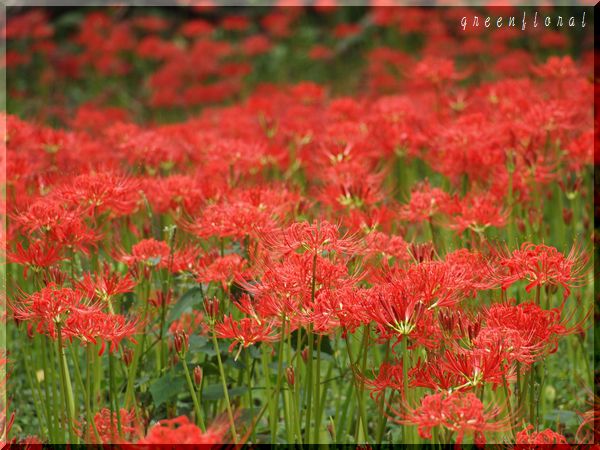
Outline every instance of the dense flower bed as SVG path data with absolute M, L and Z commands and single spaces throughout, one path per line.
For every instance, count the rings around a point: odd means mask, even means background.
M 511 10 L 328 7 L 231 10 L 203 6 L 183 15 L 123 8 L 58 13 L 34 8 L 7 21 L 8 112 L 6 120 L 6 250 L 8 346 L 4 358 L 8 403 L 3 406 L 2 434 L 8 442 L 37 443 L 479 443 L 556 444 L 593 442 L 596 416 L 593 407 L 593 272 L 591 268 L 593 221 L 594 87 L 587 28 L 582 38 L 567 30 L 460 31 L 461 16 L 515 13 Z

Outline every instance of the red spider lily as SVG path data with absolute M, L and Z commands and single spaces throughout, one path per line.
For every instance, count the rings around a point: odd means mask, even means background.
M 451 274 L 451 278 L 462 280 L 460 285 L 464 295 L 467 296 L 475 297 L 478 292 L 490 289 L 494 287 L 494 283 L 489 278 L 490 265 L 489 260 L 486 256 L 479 252 L 465 249 L 459 249 L 446 255 L 445 260 Z
M 403 206 L 399 212 L 399 217 L 403 220 L 418 223 L 431 220 L 436 213 L 445 211 L 451 204 L 452 199 L 450 195 L 444 191 L 438 188 L 432 188 L 428 182 L 424 182 L 413 189 L 409 203 Z
M 61 245 L 54 245 L 45 240 L 37 240 L 30 243 L 27 249 L 24 249 L 21 243 L 16 243 L 15 252 L 7 251 L 7 261 L 19 264 L 24 265 L 24 277 L 27 278 L 28 271 L 30 268 L 36 272 L 53 265 L 63 260 Z
M 272 218 L 272 214 L 268 212 L 264 206 L 255 206 L 246 202 L 239 201 L 237 202 L 209 205 L 203 209 L 202 215 L 192 223 L 182 222 L 182 227 L 194 235 L 200 238 L 216 237 L 221 238 L 227 238 L 229 237 L 242 240 L 247 236 L 254 236 L 259 229 L 269 233 L 274 227 L 274 222 Z
M 89 424 L 86 431 L 86 442 L 93 444 L 123 444 L 137 439 L 142 434 L 142 427 L 138 422 L 135 415 L 135 411 L 129 411 L 122 407 L 119 412 L 119 418 L 115 412 L 107 408 L 104 408 L 93 416 L 94 424 L 95 425 Z M 94 430 L 94 425 L 101 440 L 101 442 L 97 442 L 96 432 Z M 123 437 L 120 436 L 119 429 L 121 430 Z M 83 435 L 82 430 L 78 434 Z M 120 423 L 116 422 L 120 419 Z
M 593 398 L 589 401 L 591 409 L 588 410 L 580 414 L 582 422 L 578 428 L 576 435 L 578 442 L 583 443 L 591 443 L 598 442 L 600 437 L 600 428 L 598 425 L 600 421 L 600 409 L 597 405 L 600 398 L 592 393 L 591 394 Z
M 150 428 L 146 436 L 138 441 L 135 445 L 172 445 L 177 443 L 177 445 L 190 444 L 202 445 L 222 443 L 227 429 L 225 422 L 215 424 L 209 428 L 204 432 L 194 424 L 185 416 L 181 416 L 176 418 L 167 420 L 162 420 Z
M 208 334 L 208 329 L 205 323 L 203 313 L 199 311 L 194 311 L 182 313 L 180 317 L 171 324 L 168 331 L 173 335 L 178 332 L 183 332 L 190 336 L 196 334 Z
M 340 236 L 339 227 L 326 221 L 315 222 L 311 224 L 307 222 L 298 222 L 294 223 L 287 228 L 278 232 L 263 236 L 266 244 L 269 249 L 275 252 L 280 252 L 284 254 L 300 250 L 313 255 L 320 255 L 324 252 L 331 253 L 335 253 L 352 254 L 358 252 L 358 243 L 356 238 L 351 236 L 345 235 Z
M 587 255 L 574 245 L 566 256 L 555 248 L 543 244 L 523 243 L 520 249 L 514 250 L 510 255 L 500 252 L 498 262 L 499 269 L 494 278 L 499 281 L 503 291 L 518 281 L 525 280 L 529 282 L 525 290 L 529 292 L 535 287 L 548 286 L 563 286 L 565 299 L 569 296 L 571 287 L 576 286 L 582 279 L 587 261 Z
M 367 234 L 364 240 L 365 250 L 361 251 L 365 256 L 376 255 L 381 255 L 385 258 L 395 258 L 396 261 L 407 261 L 409 258 L 408 245 L 404 239 L 400 236 L 391 236 L 381 232 L 374 231 Z
M 257 342 L 273 342 L 279 339 L 279 334 L 273 334 L 274 323 L 260 323 L 251 318 L 243 318 L 238 321 L 234 320 L 231 316 L 223 316 L 223 322 L 215 325 L 215 330 L 217 337 L 227 339 L 233 339 L 234 341 L 229 348 L 230 353 L 234 349 L 236 345 L 241 345 L 235 358 L 236 359 L 242 349 L 253 345 Z
M 108 211 L 112 217 L 117 217 L 129 215 L 135 212 L 141 200 L 139 193 L 139 186 L 137 182 L 121 175 L 110 173 L 98 173 L 96 174 L 86 174 L 76 177 L 71 181 L 58 189 L 58 197 L 76 206 L 80 206 L 85 210 L 89 208 L 90 214 L 95 216 Z
M 118 294 L 130 292 L 134 289 L 137 283 L 133 280 L 129 274 L 122 276 L 118 273 L 112 273 L 108 264 L 105 264 L 102 273 L 85 273 L 82 279 L 74 282 L 74 287 L 85 293 L 88 298 L 97 298 L 106 301 Z
M 407 408 L 406 412 L 402 413 L 392 408 L 392 412 L 402 419 L 392 418 L 400 423 L 418 426 L 419 435 L 425 439 L 432 439 L 431 429 L 439 426 L 452 432 L 456 432 L 456 444 L 462 444 L 465 433 L 473 433 L 476 443 L 485 444 L 485 432 L 504 430 L 509 424 L 506 419 L 495 420 L 502 412 L 497 406 L 484 407 L 483 403 L 473 393 L 454 392 L 450 394 L 439 393 L 428 395 L 422 398 L 420 406 L 414 409 Z
M 14 214 L 13 218 L 20 228 L 30 235 L 34 235 L 61 246 L 72 247 L 88 255 L 88 246 L 95 246 L 102 236 L 88 227 L 82 218 L 82 210 L 70 210 L 63 207 L 54 199 L 41 199 L 30 205 L 26 211 Z
M 454 306 L 464 299 L 465 292 L 473 292 L 473 273 L 463 266 L 455 265 L 442 261 L 424 261 L 417 264 L 413 264 L 404 269 L 392 269 L 380 275 L 380 283 L 390 283 L 397 292 L 397 296 L 411 299 L 410 301 L 422 303 L 424 307 L 431 310 L 437 308 Z
M 270 317 L 279 320 L 284 313 L 287 318 L 305 318 L 310 313 L 313 288 L 313 269 L 315 297 L 323 290 L 341 289 L 345 287 L 353 286 L 360 277 L 359 275 L 349 275 L 347 266 L 343 262 L 334 260 L 318 255 L 312 255 L 307 252 L 302 254 L 292 253 L 285 257 L 281 263 L 272 263 L 265 266 L 260 281 L 254 283 L 238 280 L 241 286 L 255 296 L 255 309 L 262 318 Z
M 391 331 L 401 336 L 406 336 L 411 334 L 415 330 L 425 311 L 427 306 L 415 296 L 405 296 L 403 292 L 394 288 L 392 285 L 387 288 L 373 288 L 370 296 L 367 300 L 368 305 L 365 309 L 366 314 L 377 324 L 380 329 L 382 334 L 387 335 Z
M 204 265 L 197 265 L 194 271 L 196 275 L 196 281 L 199 283 L 220 282 L 224 290 L 227 290 L 229 285 L 235 280 L 249 278 L 250 272 L 247 267 L 247 262 L 239 255 L 235 254 L 231 254 L 216 258 L 208 264 Z
M 353 175 L 346 175 L 349 173 L 344 171 L 342 176 L 332 173 L 327 182 L 328 184 L 318 198 L 325 204 L 331 205 L 335 210 L 354 209 L 363 209 L 366 207 L 372 206 L 383 200 L 384 196 L 381 191 L 381 187 L 383 176 L 380 174 L 374 174 L 366 173 L 362 175 L 350 172 Z M 338 165 L 334 169 L 342 170 Z
M 434 143 L 424 156 L 425 160 L 437 171 L 445 175 L 457 184 L 462 175 L 467 175 L 470 180 L 477 180 L 485 183 L 489 182 L 489 172 L 500 173 L 505 172 L 506 148 L 510 145 L 508 141 L 510 135 L 505 129 L 506 125 L 501 121 L 491 124 L 489 118 L 482 112 L 474 112 L 467 114 L 462 114 L 454 121 L 442 124 L 436 132 L 436 138 Z
M 13 315 L 16 320 L 27 321 L 30 328 L 37 323 L 37 332 L 47 334 L 55 339 L 55 328 L 57 324 L 63 325 L 71 315 L 77 316 L 81 314 L 89 314 L 100 311 L 100 306 L 96 303 L 90 302 L 82 292 L 68 288 L 60 288 L 54 284 L 50 284 L 41 290 L 11 304 Z
M 409 375 L 411 380 L 411 386 L 416 387 L 423 387 L 437 391 L 443 391 L 450 392 L 455 388 L 461 385 L 464 379 L 460 374 L 446 370 L 441 363 L 441 356 L 433 356 L 424 361 L 418 360 L 416 366 L 409 371 Z M 468 386 L 464 386 L 464 390 L 468 390 Z
M 565 449 L 565 450 L 571 448 L 564 436 L 550 429 L 546 429 L 542 431 L 533 431 L 534 429 L 533 425 L 529 425 L 524 429 L 517 433 L 515 449 L 528 448 L 528 449 L 547 448 L 547 446 L 552 445 L 550 448 Z
M 413 71 L 413 77 L 422 82 L 434 87 L 438 88 L 450 82 L 464 78 L 465 74 L 460 74 L 455 71 L 454 61 L 452 59 L 442 58 L 426 57 L 415 65 Z
M 558 340 L 561 336 L 571 333 L 575 329 L 567 329 L 562 318 L 559 309 L 545 310 L 532 302 L 517 305 L 513 303 L 495 304 L 484 310 L 483 315 L 485 319 L 487 328 L 496 329 L 498 334 L 493 340 L 503 340 L 510 357 L 525 363 L 529 360 L 539 358 L 557 350 Z M 481 336 L 481 345 L 484 346 L 489 337 L 487 332 Z
M 393 363 L 382 363 L 377 374 L 373 380 L 366 377 L 362 377 L 366 385 L 371 391 L 370 397 L 378 402 L 384 394 L 386 389 L 390 389 L 390 388 L 399 392 L 403 392 L 403 374 L 402 359 Z
M 578 76 L 578 70 L 570 56 L 561 57 L 553 56 L 548 58 L 544 64 L 532 68 L 532 71 L 538 76 L 543 78 L 566 79 Z
M 503 202 L 487 192 L 486 194 L 480 195 L 470 195 L 459 201 L 459 210 L 451 217 L 449 227 L 461 233 L 468 228 L 481 235 L 489 226 L 500 228 L 505 226 L 508 213 L 503 206 Z
M 447 349 L 442 357 L 438 362 L 444 370 L 457 375 L 461 384 L 454 388 L 461 389 L 465 387 L 476 387 L 483 383 L 491 383 L 494 387 L 503 383 L 503 379 L 511 379 L 511 369 L 509 365 L 504 364 L 505 356 L 505 350 L 500 344 L 490 348 L 483 348 L 463 349 L 457 346 L 451 350 Z
M 158 241 L 152 238 L 140 241 L 131 248 L 131 254 L 127 254 L 123 252 L 115 257 L 131 267 L 140 264 L 151 267 L 158 266 L 163 266 L 167 264 L 171 253 L 169 245 L 163 241 Z
M 207 186 L 201 185 L 199 180 L 189 176 L 176 174 L 165 178 L 158 179 L 150 177 L 142 181 L 142 187 L 149 202 L 156 213 L 166 213 L 173 210 L 177 216 L 182 210 L 191 214 L 196 212 L 202 204 L 207 194 Z
M 71 339 L 76 338 L 80 339 L 84 343 L 91 342 L 96 344 L 99 339 L 103 342 L 99 351 L 99 355 L 103 354 L 106 342 L 110 342 L 109 351 L 112 353 L 117 351 L 120 343 L 123 339 L 128 339 L 132 342 L 137 343 L 133 337 L 137 332 L 137 321 L 128 321 L 124 316 L 116 314 L 108 314 L 101 311 L 93 310 L 89 311 L 80 311 L 76 314 L 70 314 L 65 321 L 63 330 L 66 336 Z

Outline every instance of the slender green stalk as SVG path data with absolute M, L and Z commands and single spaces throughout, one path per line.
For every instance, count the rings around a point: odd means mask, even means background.
M 271 432 L 271 444 L 275 443 L 275 433 L 274 429 L 276 420 L 275 416 L 276 414 L 276 405 L 274 393 L 271 384 L 271 373 L 268 367 L 268 357 L 266 349 L 265 351 L 266 346 L 261 346 L 262 353 L 261 357 L 262 363 L 262 368 L 263 376 L 265 380 L 266 390 L 266 405 L 268 406 L 269 412 L 268 423 L 269 421 L 269 428 Z
M 362 426 L 362 430 L 364 435 L 364 439 L 368 441 L 368 436 L 367 423 L 365 411 L 362 397 L 359 386 L 358 376 L 355 363 L 353 358 L 350 340 L 347 333 L 346 333 L 345 337 L 346 341 L 346 346 L 352 370 L 353 376 L 353 380 L 359 411 L 359 421 Z M 358 424 L 357 427 L 358 430 Z
M 282 313 L 281 322 L 282 320 L 281 336 L 279 341 L 278 356 L 278 365 L 276 387 L 274 397 L 275 406 L 274 410 L 276 413 L 279 400 L 279 395 L 281 391 L 281 387 L 283 376 L 283 348 L 285 340 L 286 320 L 285 313 Z M 271 433 L 272 433 L 272 440 L 273 444 L 276 441 L 278 424 L 279 420 L 278 419 L 273 421 Z
M 117 428 L 119 437 L 123 437 L 121 420 L 120 411 L 120 406 L 118 400 L 118 393 L 116 388 L 115 365 L 114 356 L 109 349 L 108 359 L 109 363 L 109 391 L 111 411 L 111 431 L 114 431 L 114 427 L 112 427 L 113 414 L 116 414 L 117 424 Z
M 402 358 L 403 380 L 403 401 L 410 405 L 410 393 L 408 387 L 408 373 L 410 362 L 410 357 L 408 353 L 408 340 L 407 336 L 403 336 L 401 343 Z M 404 425 L 403 432 L 404 441 L 403 444 L 412 444 L 413 439 L 412 428 L 408 425 Z
M 53 439 L 55 443 L 59 443 L 60 436 L 58 424 L 62 415 L 57 400 L 57 393 L 55 389 L 56 386 L 55 371 L 50 368 L 55 365 L 53 359 L 55 352 L 48 349 L 47 339 L 46 335 L 41 337 L 42 351 L 42 356 L 44 367 L 44 382 L 46 393 L 46 398 L 50 400 L 51 404 L 51 409 L 53 413 L 54 420 L 51 421 L 54 432 L 54 437 Z M 53 349 L 52 345 L 50 348 Z
M 196 416 L 196 422 L 201 428 L 205 433 L 206 429 L 202 415 L 199 401 L 196 394 L 188 366 L 185 357 L 181 358 L 189 391 L 193 401 L 194 409 Z
M 64 399 L 67 424 L 66 425 L 69 437 L 71 443 L 78 443 L 78 439 L 73 429 L 74 410 L 75 410 L 72 392 L 73 392 L 69 375 L 66 357 L 63 346 L 62 331 L 61 323 L 56 324 L 57 338 L 57 350 L 59 357 L 61 383 Z
M 381 397 L 379 403 L 379 414 L 376 441 L 377 444 L 381 444 L 382 442 L 386 424 L 387 422 L 387 417 L 385 413 L 385 402 L 386 390 L 385 387 L 381 393 Z M 384 364 L 388 362 L 389 358 L 390 347 L 390 343 L 389 339 L 386 343 L 384 359 Z
M 310 432 L 311 426 L 312 404 L 314 379 L 313 374 L 313 343 L 312 324 L 309 324 L 309 327 L 307 331 L 308 348 L 306 366 L 306 409 L 305 428 L 307 435 L 307 443 L 312 445 L 311 434 Z
M 127 384 L 125 395 L 125 407 L 128 408 L 135 403 L 134 400 L 134 385 L 141 359 L 144 352 L 144 348 L 146 336 L 145 330 L 142 330 L 142 333 L 135 348 L 133 359 L 128 375 Z M 149 310 L 149 300 L 151 281 L 151 276 L 144 284 L 146 285 L 140 289 L 144 289 L 143 302 L 144 300 L 144 309 L 141 323 L 146 324 Z
M 232 410 L 225 375 L 221 358 L 220 351 L 215 331 L 213 326 L 212 335 L 212 340 L 217 359 L 220 377 L 221 379 L 226 405 L 228 417 L 230 424 L 230 429 L 232 436 L 233 441 L 237 446 L 238 439 Z
M 321 379 L 320 381 L 321 373 L 321 349 L 322 335 L 319 335 L 317 339 L 317 346 L 316 351 L 317 355 L 316 360 L 315 387 L 314 385 L 315 393 L 315 410 L 317 413 L 315 419 L 315 423 L 313 440 L 315 443 L 319 443 L 320 429 L 319 425 L 320 425 L 318 414 L 320 409 L 321 395 Z
M 45 420 L 48 433 L 50 435 L 50 413 L 46 402 L 46 408 L 42 408 L 42 392 L 39 384 L 32 374 L 32 368 L 34 367 L 31 355 L 28 355 L 24 364 L 26 377 L 30 387 L 36 415 L 41 425 Z
M 250 354 L 248 349 L 245 349 L 244 353 L 245 363 L 245 367 L 247 383 L 248 391 L 248 399 L 250 411 L 252 419 L 254 418 L 254 409 L 253 388 L 252 384 L 254 368 L 254 360 L 250 366 Z M 253 441 L 255 441 L 256 435 L 253 428 L 251 435 Z
M 79 361 L 79 357 L 76 351 L 73 346 L 70 346 L 71 353 L 73 364 L 75 369 L 76 381 L 79 385 L 83 393 L 85 410 L 88 423 L 92 427 L 97 443 L 101 443 L 102 442 L 94 420 L 93 419 L 93 414 L 90 405 L 89 391 L 84 384 L 83 379 L 80 368 Z
M 506 381 L 506 377 L 503 373 L 503 384 L 507 414 L 509 418 L 510 422 L 510 426 L 511 432 L 513 438 L 515 437 L 514 426 L 514 420 L 511 405 L 510 398 L 510 394 L 507 379 Z

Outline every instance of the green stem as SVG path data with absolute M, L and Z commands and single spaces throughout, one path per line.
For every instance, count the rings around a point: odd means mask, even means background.
M 381 394 L 381 398 L 379 402 L 379 421 L 377 431 L 377 444 L 381 444 L 382 442 L 386 424 L 387 422 L 387 417 L 385 413 L 384 415 L 386 391 L 385 387 Z M 390 346 L 390 340 L 387 340 L 386 343 L 384 359 L 384 365 L 388 362 L 389 358 Z
M 321 379 L 320 381 L 321 373 L 321 347 L 322 335 L 319 335 L 317 339 L 317 355 L 316 362 L 315 385 L 314 387 L 315 391 L 315 410 L 317 413 L 315 417 L 314 438 L 313 437 L 314 442 L 318 444 L 320 434 L 318 413 L 320 409 L 321 395 Z
M 313 372 L 312 368 L 313 362 L 313 350 L 312 352 L 313 343 L 312 324 L 309 324 L 309 327 L 307 331 L 307 335 L 308 355 L 306 363 L 307 368 L 306 375 L 306 413 L 305 428 L 307 435 L 307 444 L 312 444 L 310 429 L 311 430 L 312 403 L 313 391 Z
M 82 376 L 78 359 L 80 358 L 73 346 L 70 346 L 71 353 L 73 364 L 75 369 L 76 381 L 79 385 L 83 393 L 86 415 L 88 422 L 91 426 L 93 430 L 97 443 L 102 443 L 102 441 L 93 418 L 93 414 L 90 405 L 89 391 L 84 384 Z
M 504 390 L 506 407 L 508 416 L 510 421 L 510 425 L 511 433 L 513 438 L 515 437 L 514 426 L 514 419 L 512 414 L 512 410 L 510 400 L 510 395 L 508 385 L 508 383 L 504 374 L 503 375 L 503 386 Z
M 410 363 L 410 358 L 408 352 L 408 337 L 403 335 L 401 343 L 402 359 L 403 383 L 403 399 L 406 404 L 410 404 L 409 395 L 410 395 L 408 383 L 408 371 Z M 408 425 L 404 425 L 403 432 L 404 440 L 403 444 L 412 444 L 412 428 Z
M 51 422 L 53 431 L 54 438 L 53 439 L 54 443 L 59 443 L 60 435 L 58 425 L 61 415 L 57 400 L 57 393 L 55 389 L 56 385 L 55 370 L 50 370 L 50 366 L 54 364 L 53 358 L 54 352 L 48 350 L 47 340 L 46 336 L 42 336 L 41 340 L 42 348 L 42 357 L 44 365 L 44 386 L 46 393 L 46 397 L 51 403 L 51 408 L 54 418 Z
M 73 429 L 74 409 L 74 401 L 72 395 L 73 392 L 69 375 L 66 357 L 63 346 L 62 331 L 60 323 L 56 325 L 57 337 L 57 349 L 59 357 L 61 384 L 63 392 L 65 405 L 65 409 L 67 421 L 67 429 L 69 437 L 71 443 L 78 443 L 78 439 Z
M 368 436 L 367 423 L 366 416 L 363 404 L 362 397 L 359 386 L 358 376 L 352 353 L 351 345 L 348 333 L 345 334 L 347 352 L 348 352 L 349 361 L 352 369 L 354 386 L 359 410 L 359 421 L 362 425 L 362 428 L 365 440 L 368 441 Z M 358 430 L 358 424 L 357 427 Z
M 212 335 L 212 340 L 217 359 L 220 377 L 222 383 L 223 391 L 226 403 L 227 412 L 230 424 L 230 428 L 234 444 L 238 444 L 238 438 L 237 434 L 232 410 L 229 395 L 224 371 L 222 362 L 218 343 L 216 333 L 213 326 Z
M 121 419 L 119 402 L 118 401 L 118 393 L 116 388 L 115 365 L 114 356 L 109 348 L 108 361 L 109 359 L 109 379 L 111 412 L 111 432 L 115 430 L 112 426 L 113 412 L 116 414 L 117 424 L 117 428 L 120 439 L 123 437 Z
M 185 357 L 181 357 L 186 379 L 190 393 L 193 403 L 196 416 L 196 422 L 205 433 L 206 429 L 201 412 L 199 400 L 198 400 L 191 377 L 188 365 Z

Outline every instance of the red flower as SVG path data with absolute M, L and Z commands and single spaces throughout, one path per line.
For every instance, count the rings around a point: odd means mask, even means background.
M 390 388 L 402 392 L 403 390 L 403 369 L 402 362 L 401 360 L 394 363 L 382 363 L 380 367 L 377 375 L 374 379 L 370 379 L 363 377 L 365 383 L 371 391 L 370 397 L 378 402 L 385 391 L 385 390 Z
M 550 429 L 546 429 L 542 431 L 533 431 L 534 429 L 533 425 L 529 425 L 524 429 L 516 434 L 516 449 L 527 448 L 527 449 L 550 448 L 562 449 L 566 450 L 571 448 L 564 436 Z
M 87 298 L 92 298 L 96 297 L 105 301 L 118 294 L 130 292 L 134 289 L 137 283 L 133 280 L 129 274 L 122 276 L 118 273 L 111 273 L 109 266 L 105 263 L 103 272 L 99 274 L 95 273 L 84 273 L 82 280 L 74 282 L 75 287 L 86 294 Z
M 21 243 L 16 244 L 15 252 L 7 251 L 7 258 L 10 262 L 24 265 L 24 277 L 27 278 L 28 269 L 31 268 L 35 271 L 38 271 L 42 268 L 49 267 L 65 259 L 61 254 L 62 250 L 61 246 L 52 245 L 45 240 L 31 241 L 27 249 L 24 249 Z
M 496 336 L 490 331 L 483 331 L 479 340 L 479 344 L 483 349 L 489 342 L 491 336 L 493 340 L 503 340 L 510 347 L 507 356 L 523 363 L 531 362 L 557 350 L 558 341 L 561 336 L 571 333 L 574 329 L 566 329 L 559 309 L 545 310 L 532 302 L 517 305 L 511 304 L 495 304 L 484 311 L 486 327 L 495 330 Z
M 413 189 L 409 203 L 403 206 L 399 212 L 399 217 L 403 220 L 416 223 L 431 220 L 434 215 L 448 207 L 451 201 L 451 195 L 438 188 L 432 188 L 428 182 L 424 182 Z
M 139 193 L 139 184 L 135 181 L 124 176 L 111 173 L 97 173 L 80 175 L 67 184 L 59 188 L 58 196 L 73 205 L 80 206 L 85 209 L 89 208 L 91 215 L 98 215 L 108 211 L 112 217 L 117 217 L 129 215 L 135 212 L 141 200 Z
M 476 387 L 483 383 L 490 383 L 496 386 L 502 384 L 504 378 L 511 379 L 510 366 L 504 364 L 505 356 L 505 350 L 501 343 L 495 342 L 495 346 L 491 348 L 483 348 L 463 349 L 457 345 L 451 350 L 446 350 L 443 357 L 438 363 L 447 371 L 456 375 L 460 381 L 461 385 L 452 387 L 457 389 L 467 387 Z
M 326 221 L 314 222 L 311 224 L 307 222 L 298 222 L 294 223 L 287 228 L 279 232 L 264 236 L 265 244 L 273 251 L 284 253 L 294 252 L 299 250 L 311 254 L 318 254 L 334 252 L 338 253 L 351 254 L 358 250 L 358 243 L 356 238 L 346 235 L 340 235 L 339 227 Z
M 508 214 L 503 205 L 503 201 L 488 193 L 481 195 L 470 195 L 460 200 L 458 210 L 450 220 L 450 227 L 460 233 L 467 229 L 471 229 L 479 234 L 483 233 L 490 226 L 500 228 L 505 226 Z
M 118 418 L 116 413 L 107 408 L 103 408 L 102 410 L 95 414 L 93 420 L 102 444 L 108 444 L 127 443 L 138 437 L 142 433 L 142 428 L 136 420 L 135 411 L 129 411 L 121 407 L 119 414 L 120 424 L 117 422 Z M 93 425 L 89 424 L 87 431 L 87 442 L 94 444 L 98 444 Z M 119 437 L 119 427 L 124 436 L 125 437 Z
M 118 259 L 131 267 L 139 263 L 148 266 L 163 266 L 167 264 L 170 253 L 169 245 L 163 241 L 156 241 L 155 239 L 151 238 L 140 241 L 131 248 L 131 254 L 122 254 L 118 256 Z
M 198 283 L 221 282 L 224 289 L 227 289 L 229 284 L 233 281 L 246 278 L 249 274 L 247 266 L 247 261 L 243 259 L 240 255 L 234 254 L 230 254 L 222 257 L 215 258 L 213 261 L 205 265 L 199 265 L 193 270 L 196 274 L 196 280 Z
M 521 248 L 513 251 L 511 255 L 500 255 L 498 262 L 500 269 L 495 276 L 504 291 L 518 280 L 525 280 L 529 282 L 525 290 L 529 292 L 535 287 L 540 287 L 546 285 L 563 287 L 565 300 L 569 295 L 571 287 L 576 286 L 583 276 L 588 257 L 575 245 L 566 256 L 553 247 L 542 244 L 538 245 L 526 242 L 522 244 Z
M 79 339 L 84 343 L 89 342 L 96 344 L 99 339 L 103 342 L 98 354 L 102 355 L 105 349 L 105 341 L 110 343 L 109 350 L 111 353 L 116 351 L 122 340 L 126 338 L 135 343 L 137 343 L 133 337 L 137 332 L 137 323 L 134 321 L 128 321 L 124 316 L 116 314 L 109 314 L 96 310 L 91 310 L 87 311 L 80 311 L 76 314 L 69 315 L 64 324 L 64 333 L 71 339 L 75 337 Z
M 501 413 L 500 408 L 493 406 L 485 408 L 482 402 L 472 393 L 454 392 L 450 394 L 439 393 L 425 396 L 421 401 L 421 405 L 415 409 L 409 410 L 402 414 L 392 410 L 403 418 L 399 422 L 418 426 L 419 435 L 425 439 L 432 439 L 431 432 L 432 428 L 439 426 L 456 433 L 456 444 L 461 444 L 465 433 L 474 433 L 475 443 L 485 443 L 484 432 L 502 430 L 508 425 L 506 419 L 493 422 Z
M 218 338 L 233 339 L 234 341 L 229 348 L 230 353 L 239 343 L 240 347 L 238 351 L 238 356 L 242 348 L 246 348 L 258 342 L 273 342 L 279 339 L 279 334 L 274 334 L 273 331 L 274 326 L 273 323 L 258 322 L 255 318 L 243 318 L 238 321 L 234 320 L 231 316 L 224 316 L 223 322 L 215 325 L 215 331 Z
M 150 445 L 169 445 L 192 444 L 209 444 L 222 443 L 227 429 L 224 425 L 214 425 L 205 432 L 192 423 L 185 416 L 181 416 L 174 419 L 160 421 L 149 430 L 147 435 L 138 441 L 137 444 Z
M 15 320 L 28 321 L 28 326 L 32 326 L 37 323 L 37 332 L 47 334 L 53 338 L 56 336 L 55 332 L 55 328 L 57 324 L 63 325 L 71 315 L 78 316 L 81 314 L 87 314 L 99 312 L 100 308 L 97 304 L 87 301 L 84 294 L 79 291 L 68 288 L 59 288 L 53 282 L 39 291 L 32 294 L 19 301 L 11 304 Z M 69 337 L 69 333 L 65 332 L 65 337 Z

